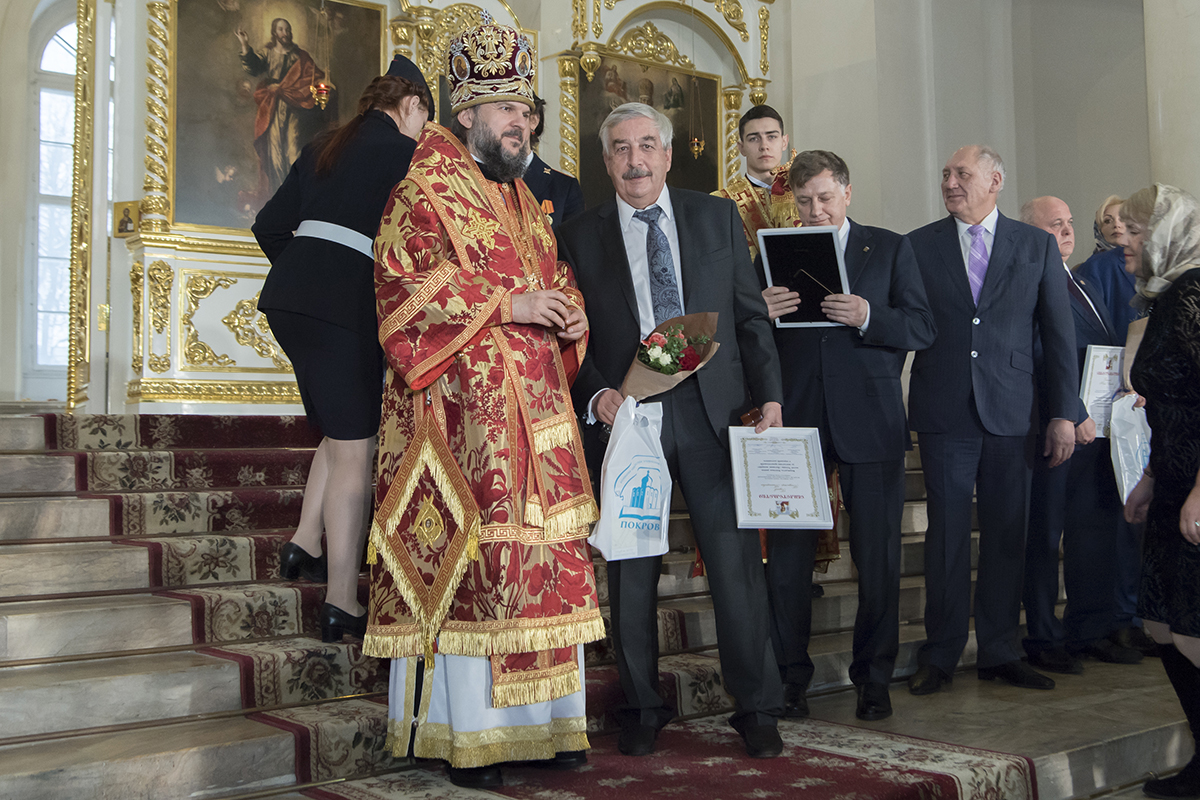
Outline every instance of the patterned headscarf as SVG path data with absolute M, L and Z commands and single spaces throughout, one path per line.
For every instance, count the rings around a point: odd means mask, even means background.
M 1136 288 L 1139 295 L 1151 301 L 1167 290 L 1175 279 L 1187 271 L 1200 266 L 1200 205 L 1192 195 L 1173 186 L 1156 184 L 1156 199 L 1144 242 Z M 1141 277 L 1148 274 L 1149 278 Z

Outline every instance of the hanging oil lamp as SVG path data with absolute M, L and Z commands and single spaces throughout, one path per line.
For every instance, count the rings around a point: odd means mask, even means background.
M 331 43 L 332 35 L 330 18 L 324 0 L 322 0 L 317 22 L 317 55 L 324 61 L 325 67 L 323 77 L 317 79 L 315 70 L 313 80 L 310 86 L 310 91 L 317 106 L 323 111 L 326 107 L 331 95 L 336 88 L 330 77 L 331 67 Z

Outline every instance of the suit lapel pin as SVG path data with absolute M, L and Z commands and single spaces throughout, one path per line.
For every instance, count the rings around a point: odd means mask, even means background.
M 869 252 L 870 249 L 869 246 L 865 246 L 864 245 L 863 252 Z
M 551 174 L 551 168 L 547 167 L 545 168 L 544 169 L 544 174 Z

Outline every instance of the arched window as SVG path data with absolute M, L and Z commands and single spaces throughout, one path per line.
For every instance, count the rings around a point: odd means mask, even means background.
M 32 247 L 34 261 L 26 306 L 30 313 L 25 329 L 29 342 L 25 361 L 27 378 L 48 378 L 61 371 L 67 363 L 69 276 L 75 109 L 74 96 L 74 77 L 76 69 L 76 24 L 72 21 L 58 29 L 43 45 L 33 76 L 36 111 L 33 117 L 36 127 L 36 219 Z

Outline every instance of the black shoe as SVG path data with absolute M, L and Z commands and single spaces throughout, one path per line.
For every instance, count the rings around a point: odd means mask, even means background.
M 783 717 L 790 719 L 808 718 L 809 714 L 809 709 L 806 697 L 806 687 L 798 684 L 787 683 L 784 687 L 785 691 Z
M 587 764 L 588 760 L 586 751 L 581 750 L 577 751 L 558 751 L 552 759 L 538 760 L 522 762 L 522 765 L 552 770 L 572 770 Z
M 618 751 L 628 756 L 645 756 L 654 752 L 658 729 L 651 725 L 635 724 L 622 728 L 618 740 Z
M 1143 789 L 1144 794 L 1153 798 L 1166 798 L 1170 799 L 1191 798 L 1200 798 L 1200 756 L 1194 756 L 1190 762 L 1178 773 L 1171 777 L 1151 780 L 1144 784 Z
M 1159 653 L 1159 645 L 1145 633 L 1141 627 L 1126 627 L 1118 630 L 1109 635 L 1108 639 L 1119 646 L 1138 650 L 1145 656 L 1157 657 Z
M 819 598 L 823 597 L 825 593 L 822 585 L 813 581 L 811 589 L 811 596 L 814 598 Z
M 312 582 L 327 583 L 327 558 L 324 553 L 319 557 L 314 557 L 298 545 L 288 541 L 280 550 L 280 564 L 279 569 L 280 577 L 284 580 L 296 580 L 301 578 Z
M 861 720 L 875 721 L 884 719 L 892 715 L 892 708 L 888 686 L 885 684 L 872 682 L 856 686 L 857 698 L 856 717 Z
M 326 643 L 340 642 L 345 634 L 357 639 L 363 639 L 366 632 L 368 613 L 364 612 L 361 616 L 356 617 L 336 606 L 325 603 L 322 610 L 321 623 L 322 641 Z
M 1140 663 L 1144 657 L 1140 650 L 1130 647 L 1126 647 L 1116 644 L 1109 639 L 1105 638 L 1096 641 L 1079 651 L 1080 655 L 1088 656 L 1097 660 L 1109 663 L 1124 664 L 1133 664 Z
M 979 680 L 1002 680 L 1014 686 L 1021 688 L 1049 690 L 1055 688 L 1055 681 L 1035 671 L 1024 662 L 1016 660 L 991 667 L 980 667 L 977 671 Z
M 1028 654 L 1028 663 L 1032 666 L 1046 671 L 1063 674 L 1081 674 L 1085 671 L 1081 661 L 1061 647 L 1057 647 L 1047 650 Z
M 744 741 L 747 754 L 753 758 L 773 758 L 782 754 L 783 744 L 776 726 L 772 725 L 746 724 L 738 730 Z
M 474 788 L 478 789 L 499 787 L 503 783 L 500 767 L 496 765 L 468 768 L 457 768 L 447 765 L 448 778 L 454 785 L 465 788 Z
M 911 694 L 918 695 L 928 695 L 939 691 L 952 682 L 952 676 L 932 664 L 921 666 L 908 680 L 908 687 Z

